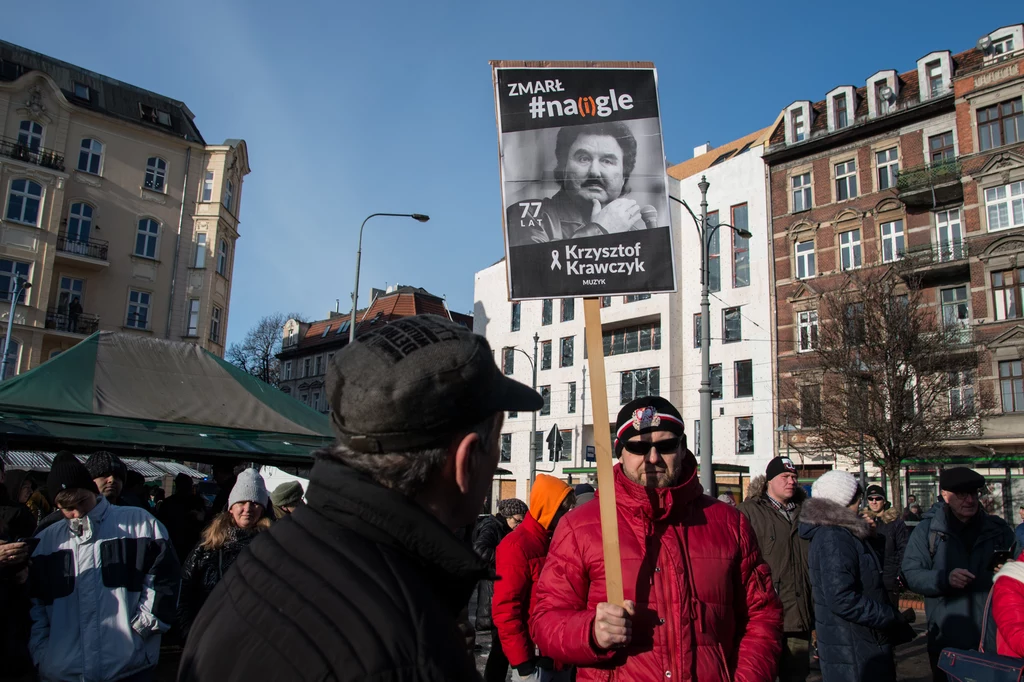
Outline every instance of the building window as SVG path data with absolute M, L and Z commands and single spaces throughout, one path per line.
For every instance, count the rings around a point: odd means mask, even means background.
M 888 86 L 888 82 L 885 79 L 874 82 L 874 92 L 877 111 L 877 115 L 883 115 L 889 113 L 890 109 L 890 101 L 883 96 L 883 91 L 887 90 Z
M 66 238 L 68 242 L 88 242 L 91 234 L 91 227 L 93 214 L 93 210 L 92 206 L 82 203 L 73 203 L 70 208 L 67 226 Z
M 964 241 L 959 209 L 953 209 L 936 213 L 936 226 L 939 249 L 939 262 L 948 262 L 966 257 L 966 245 Z
M 800 408 L 801 426 L 804 428 L 815 428 L 819 426 L 821 419 L 820 385 L 803 385 L 800 389 Z
M 709 373 L 712 400 L 723 398 L 723 381 L 722 364 L 710 364 Z
M 209 338 L 210 342 L 219 343 L 220 336 L 221 316 L 221 309 L 213 306 L 211 316 L 211 322 Z M 318 355 L 318 360 L 320 359 Z
M 31 152 L 38 152 L 41 146 L 43 131 L 42 125 L 34 121 L 24 120 L 19 123 L 18 145 L 26 149 Z
M 624 405 L 637 398 L 660 395 L 660 368 L 646 368 L 622 372 L 620 383 L 620 404 Z
M 933 164 L 955 159 L 954 140 L 952 130 L 928 137 L 929 151 L 929 161 Z
M 701 346 L 702 333 L 701 326 L 701 313 L 697 313 L 693 316 L 694 348 L 700 348 Z
M 537 431 L 534 433 L 533 446 L 535 461 L 543 461 L 545 458 L 545 433 L 542 431 Z
M 302 377 L 304 378 L 308 377 L 312 375 L 312 358 L 304 358 L 303 363 L 303 372 Z
M 941 64 L 938 60 L 926 64 L 926 74 L 928 79 L 929 95 L 930 98 L 938 97 L 945 93 L 945 89 L 943 85 L 943 78 Z
M 806 311 L 798 313 L 798 326 L 799 344 L 798 348 L 799 352 L 807 352 L 816 349 L 818 344 L 818 315 L 817 311 Z
M 129 290 L 129 302 L 126 323 L 127 327 L 139 329 L 147 329 L 151 297 L 151 293 L 135 290 Z
M 693 452 L 699 462 L 700 456 L 700 445 L 701 441 L 700 434 L 700 419 L 694 420 L 693 439 Z
M 75 97 L 85 100 L 90 100 L 91 94 L 91 89 L 86 85 L 75 81 L 73 93 Z
M 77 170 L 99 176 L 101 170 L 101 166 L 103 149 L 103 144 L 96 140 L 88 138 L 81 140 L 79 160 Z
M 506 463 L 511 462 L 511 448 L 512 434 L 501 433 L 500 456 L 500 461 Z
M 520 302 L 513 302 L 511 305 L 511 320 L 510 331 L 515 332 L 520 330 L 521 322 L 521 306 Z
M 562 439 L 562 447 L 559 453 L 559 461 L 571 461 L 573 449 L 572 444 L 573 434 L 572 430 L 562 430 L 559 432 Z
M 836 129 L 848 127 L 848 106 L 846 94 L 839 94 L 834 97 L 833 102 L 833 110 Z
M 730 343 L 737 342 L 742 340 L 741 327 L 741 314 L 739 306 L 732 308 L 723 309 L 723 343 Z
M 990 49 L 993 56 L 1014 53 L 1014 44 L 1012 34 L 993 39 Z
M 858 196 L 857 187 L 856 160 L 852 159 L 851 160 L 841 163 L 835 165 L 836 201 L 843 201 L 854 198 Z
M 1000 385 L 1002 400 L 1002 409 L 1003 413 L 1014 412 L 1024 412 L 1024 372 L 1022 372 L 1022 360 L 999 362 Z
M 190 299 L 187 322 L 187 330 L 186 335 L 190 337 L 194 337 L 198 336 L 198 330 L 200 310 L 200 299 Z M 290 368 L 290 362 L 288 366 Z
M 752 360 L 742 360 L 734 362 L 735 387 L 735 398 L 753 397 L 753 391 Z
M 940 291 L 942 320 L 946 327 L 965 328 L 969 325 L 969 310 L 967 290 L 967 285 L 944 289 Z
M 542 306 L 542 325 L 548 325 L 552 324 L 553 303 L 552 299 L 544 299 Z
M 898 171 L 899 171 L 898 152 L 898 148 L 894 147 L 889 149 L 877 152 L 875 153 L 876 158 L 878 190 L 891 189 L 896 187 Z
M 144 181 L 145 188 L 158 192 L 164 192 L 166 173 L 166 162 L 162 159 L 158 157 L 150 157 L 147 162 L 147 166 Z
M 1012 100 L 977 110 L 979 146 L 982 151 L 1018 142 L 1024 139 L 1024 97 L 1018 97 Z
M 866 335 L 866 321 L 864 317 L 864 304 L 860 302 L 847 305 L 844 315 L 844 334 L 847 344 L 851 346 L 858 346 L 862 344 Z
M 994 302 L 995 320 L 1001 320 L 1021 318 L 1024 314 L 1022 310 L 1022 298 L 1024 298 L 1024 268 L 995 272 L 991 274 Z
M 966 370 L 962 372 L 949 372 L 949 404 L 951 416 L 960 418 L 973 417 L 975 412 L 973 370 Z
M 649 324 L 626 327 L 604 331 L 602 335 L 604 357 L 638 352 L 661 349 L 661 330 L 660 323 Z
M 600 300 L 600 307 L 603 308 L 610 307 L 612 304 L 612 296 L 603 296 Z
M 221 239 L 219 245 L 217 267 L 217 273 L 223 276 L 227 277 L 228 261 L 228 243 L 226 239 Z
M 549 340 L 541 342 L 541 370 L 547 370 L 551 369 L 552 363 L 552 342 Z
M 0 300 L 10 302 L 12 287 L 12 283 L 18 278 L 29 280 L 29 275 L 31 266 L 30 263 L 6 259 L 0 259 Z M 18 299 L 18 304 L 24 304 L 26 297 L 26 289 L 21 289 Z
M 539 390 L 543 399 L 543 405 L 540 411 L 540 415 L 544 416 L 546 415 L 550 415 L 551 401 L 551 394 L 550 385 L 545 386 L 541 386 Z
M 573 366 L 574 358 L 574 337 L 566 337 L 561 339 L 560 367 L 564 368 Z
M 793 176 L 792 181 L 792 212 L 796 213 L 812 209 L 812 198 L 811 175 L 810 171 L 799 175 Z
M 860 229 L 854 229 L 840 234 L 841 270 L 848 270 L 858 268 L 862 265 L 862 254 Z
M 214 171 L 206 171 L 204 178 L 202 192 L 202 202 L 209 202 L 212 200 L 214 176 Z
M 883 262 L 892 262 L 903 257 L 905 252 L 905 242 L 904 227 L 902 219 L 890 222 L 882 223 L 881 226 L 882 248 L 882 256 Z
M 632 303 L 640 301 L 647 300 L 651 298 L 651 294 L 647 293 L 645 294 L 638 294 L 628 295 L 624 297 L 624 303 Z
M 323 374 L 323 355 L 317 355 L 314 359 L 315 375 L 319 376 Z
M 792 136 L 793 142 L 800 142 L 806 139 L 806 123 L 804 119 L 804 112 L 800 109 L 795 109 L 790 111 L 791 115 Z
M 795 247 L 797 264 L 797 279 L 807 279 L 815 276 L 816 272 L 814 244 L 813 240 L 810 240 L 802 242 L 798 242 Z
M 293 378 L 292 375 L 292 362 L 293 361 L 289 360 L 284 362 L 283 368 L 284 372 L 284 380 L 290 380 Z
M 750 285 L 749 239 L 739 235 L 736 231 L 732 231 L 733 239 L 733 288 L 745 287 Z M 748 208 L 747 203 L 732 207 L 732 223 L 737 229 L 748 230 Z
M 512 347 L 505 347 L 502 351 L 502 370 L 504 375 L 509 376 L 513 375 L 514 371 L 515 349 Z
M 561 321 L 565 322 L 574 320 L 574 299 L 568 298 L 570 299 L 562 299 L 561 304 Z
M 222 203 L 229 211 L 233 211 L 233 184 L 231 180 L 226 180 L 225 185 L 225 189 Z
M 985 199 L 989 231 L 1013 228 L 1024 226 L 1024 181 L 985 189 Z
M 718 211 L 708 213 L 707 224 L 713 230 L 708 241 L 708 252 L 709 290 L 713 292 L 717 292 L 721 290 L 720 262 L 720 234 L 721 230 L 715 228 L 719 223 Z
M 569 382 L 568 387 L 568 397 L 567 414 L 576 414 L 576 382 Z
M 754 454 L 753 427 L 753 416 L 748 417 L 736 417 L 737 454 Z
M 5 215 L 7 220 L 34 226 L 38 225 L 39 215 L 43 191 L 41 185 L 28 179 L 16 179 L 11 182 L 11 187 L 8 197 L 7 210 Z
M 196 249 L 194 263 L 194 268 L 205 268 L 205 263 L 207 252 L 207 233 L 197 233 L 196 238 Z
M 148 218 L 142 218 L 138 224 L 136 242 L 134 255 L 152 259 L 156 259 L 157 244 L 159 232 L 159 223 L 155 220 Z

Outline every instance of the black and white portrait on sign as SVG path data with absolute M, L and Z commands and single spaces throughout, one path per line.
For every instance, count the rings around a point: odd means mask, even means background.
M 642 293 L 674 290 L 674 272 L 665 165 L 654 69 L 552 68 L 496 68 L 495 72 L 506 245 L 512 299 Z

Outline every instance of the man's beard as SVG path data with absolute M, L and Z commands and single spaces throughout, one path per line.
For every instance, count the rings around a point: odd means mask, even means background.
M 664 488 L 673 487 L 678 484 L 681 478 L 682 469 L 678 468 L 670 472 L 667 467 L 654 467 L 650 468 L 641 468 L 635 474 L 626 473 L 627 477 L 635 483 L 644 487 L 659 488 Z

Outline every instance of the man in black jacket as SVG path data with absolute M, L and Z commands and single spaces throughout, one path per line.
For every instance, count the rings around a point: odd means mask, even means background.
M 504 411 L 540 410 L 544 400 L 534 391 L 502 375 L 484 338 L 438 316 L 418 316 L 400 319 L 358 339 L 335 355 L 326 378 L 336 445 L 317 453 L 305 505 L 260 535 L 238 559 L 208 599 L 193 626 L 178 675 L 180 681 L 306 680 L 449 681 L 478 680 L 477 671 L 455 622 L 478 580 L 487 576 L 485 564 L 452 531 L 473 521 L 488 493 L 499 456 L 500 434 Z
M 862 515 L 877 528 L 873 544 L 883 563 L 883 582 L 893 606 L 899 607 L 899 576 L 904 555 L 909 538 L 909 531 L 898 510 L 891 507 L 886 500 L 884 487 L 878 485 L 869 485 L 866 492 L 868 507 Z

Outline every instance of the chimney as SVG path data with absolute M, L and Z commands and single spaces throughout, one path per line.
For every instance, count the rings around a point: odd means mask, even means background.
M 707 142 L 702 145 L 695 147 L 693 153 L 694 158 L 698 157 L 709 152 L 712 147 L 710 142 Z

